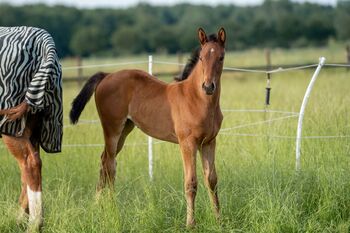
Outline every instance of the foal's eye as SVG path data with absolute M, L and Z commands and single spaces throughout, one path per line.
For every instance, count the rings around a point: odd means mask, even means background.
M 222 56 L 219 58 L 219 62 L 220 60 L 221 62 L 224 60 L 224 56 Z

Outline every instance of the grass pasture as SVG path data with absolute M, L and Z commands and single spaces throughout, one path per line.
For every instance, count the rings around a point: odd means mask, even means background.
M 283 117 L 283 113 L 224 112 L 223 130 L 217 138 L 216 164 L 219 178 L 219 194 L 222 213 L 221 223 L 217 223 L 214 219 L 206 189 L 203 184 L 200 159 L 197 159 L 198 189 L 196 201 L 196 228 L 188 232 L 350 232 L 350 138 L 305 138 L 302 142 L 302 157 L 300 174 L 295 172 L 295 141 L 297 118 L 239 128 L 237 126 Z M 185 232 L 186 205 L 183 190 L 183 177 L 181 156 L 177 145 L 156 141 L 154 147 L 154 181 L 148 181 L 147 137 L 137 129 L 131 133 L 122 152 L 118 156 L 116 184 L 113 192 L 107 191 L 96 201 L 95 190 L 99 172 L 99 156 L 103 148 L 102 130 L 98 122 L 93 121 L 98 119 L 93 100 L 88 104 L 80 119 L 80 125 L 74 126 L 69 125 L 68 116 L 71 102 L 80 89 L 77 83 L 68 82 L 64 84 L 64 145 L 62 153 L 55 155 L 42 153 L 43 167 L 44 232 Z M 322 70 L 310 98 L 304 120 L 303 136 L 350 136 L 350 71 L 340 68 Z M 264 74 L 236 73 L 223 73 L 222 82 L 221 109 L 264 109 L 266 78 Z M 0 143 L 0 232 L 24 232 L 25 226 L 16 224 L 17 202 L 20 191 L 20 176 L 16 161 Z M 273 74 L 272 79 L 271 109 L 298 112 L 305 91 L 314 69 Z M 314 56 L 316 64 L 319 55 L 330 56 L 327 63 L 341 62 L 342 50 L 274 51 L 276 63 L 281 58 L 291 58 L 280 63 L 313 62 L 310 57 Z M 225 66 L 257 65 L 259 55 L 264 63 L 263 51 L 253 51 L 242 53 L 230 53 L 225 60 Z M 158 64 L 153 71 L 172 69 Z M 176 61 L 175 57 L 161 57 L 170 60 Z M 247 57 L 255 57 L 248 65 Z M 70 61 L 64 61 L 62 66 L 68 66 Z M 137 65 L 144 70 L 147 66 Z M 146 55 L 140 60 L 148 60 Z

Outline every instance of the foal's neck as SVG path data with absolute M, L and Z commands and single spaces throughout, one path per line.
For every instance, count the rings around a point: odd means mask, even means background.
M 215 107 L 219 106 L 220 99 L 221 85 L 220 76 L 218 79 L 216 85 L 216 89 L 213 94 L 214 95 L 207 95 L 203 89 L 202 90 L 202 85 L 204 81 L 203 70 L 200 63 L 197 63 L 193 70 L 189 76 L 186 84 L 189 88 L 188 89 L 191 94 L 191 98 L 193 98 L 205 104 L 209 107 Z

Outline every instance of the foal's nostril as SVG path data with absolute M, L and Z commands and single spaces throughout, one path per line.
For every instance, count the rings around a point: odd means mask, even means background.
M 211 85 L 212 90 L 214 91 L 216 88 L 215 84 L 213 82 Z
M 202 87 L 204 91 L 205 91 L 207 95 L 212 95 L 214 92 L 216 88 L 215 83 L 212 82 L 209 86 L 205 86 L 207 85 L 203 82 Z

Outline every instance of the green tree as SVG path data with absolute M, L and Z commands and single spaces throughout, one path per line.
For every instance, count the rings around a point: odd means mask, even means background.
M 334 19 L 336 33 L 338 38 L 342 40 L 349 40 L 350 38 L 350 2 L 348 1 L 338 1 L 336 10 L 336 14 L 335 21 Z
M 99 52 L 104 50 L 106 44 L 107 44 L 106 40 L 107 36 L 105 32 L 102 28 L 94 26 L 90 26 L 86 27 L 83 27 L 78 29 L 73 35 L 70 43 L 70 47 L 74 53 L 74 54 L 82 56 L 87 56 L 98 53 Z
M 147 47 L 146 43 L 147 43 L 146 39 L 143 35 L 141 31 L 134 27 L 123 27 L 116 31 L 115 31 L 111 37 L 111 42 L 113 49 L 116 54 L 132 54 L 139 53 L 143 52 L 145 47 Z

